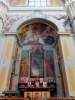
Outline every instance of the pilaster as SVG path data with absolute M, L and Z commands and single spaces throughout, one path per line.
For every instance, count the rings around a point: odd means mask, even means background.
M 75 71 L 74 73 L 75 67 L 74 69 L 75 61 L 75 54 L 74 49 L 75 51 L 75 46 L 74 39 L 72 35 L 60 35 L 60 40 L 62 53 L 63 65 L 62 67 L 63 71 L 64 80 L 65 86 L 65 91 L 66 95 L 70 97 L 71 96 L 75 96 Z
M 14 49 L 15 49 L 14 45 L 16 44 L 17 40 L 15 36 L 7 36 L 5 41 L 4 50 L 1 63 L 0 64 L 0 96 L 4 90 L 9 90 L 10 78 L 11 72 L 12 70 L 13 60 L 12 56 L 13 58 Z M 8 84 L 7 85 L 7 83 L 8 83 Z

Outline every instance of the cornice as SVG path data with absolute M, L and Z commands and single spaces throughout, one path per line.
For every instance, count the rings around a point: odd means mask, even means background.
M 16 6 L 18 7 L 14 7 L 10 6 L 8 2 L 4 0 L 0 0 L 0 3 L 3 3 L 8 9 L 8 13 L 14 13 L 18 12 L 18 13 L 22 12 L 25 13 L 27 11 L 39 10 L 43 11 L 47 11 L 52 12 L 50 11 L 55 12 L 61 13 L 60 12 L 64 14 L 66 13 L 66 11 L 65 7 L 59 6 L 61 7 L 48 7 L 50 6 L 44 7 L 31 7 L 27 6 L 23 7 L 25 6 L 20 7 Z

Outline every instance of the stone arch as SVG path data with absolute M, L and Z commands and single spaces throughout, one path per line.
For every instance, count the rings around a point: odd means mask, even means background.
M 34 20 L 35 19 L 34 23 L 35 21 L 35 23 L 39 23 L 38 22 L 38 20 L 35 20 L 38 19 L 45 20 L 45 21 L 50 23 L 48 24 L 52 23 L 50 24 L 52 25 L 56 28 L 58 32 L 65 32 L 65 28 L 63 26 L 60 22 L 60 21 L 57 20 L 51 16 L 50 16 L 43 14 L 39 11 L 34 11 L 34 13 L 29 15 L 27 15 L 15 22 L 10 29 L 9 32 L 17 32 L 18 27 L 25 22 L 27 23 L 28 22 L 32 20 L 33 19 Z M 41 22 L 40 20 L 39 21 Z M 47 24 L 47 23 L 46 22 L 46 24 Z

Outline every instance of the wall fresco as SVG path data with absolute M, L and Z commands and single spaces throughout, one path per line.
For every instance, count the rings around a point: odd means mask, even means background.
M 36 78 L 36 77 L 40 78 L 44 78 L 45 76 L 51 78 L 51 77 L 55 78 L 54 67 L 54 61 L 53 54 L 53 50 L 51 50 L 50 51 L 49 46 L 45 46 L 46 50 L 48 47 L 48 51 L 47 49 L 46 51 L 42 45 L 32 45 L 34 46 L 30 45 L 31 49 L 30 50 L 24 50 L 26 49 L 22 50 L 21 59 L 20 66 L 21 68 L 20 73 L 20 77 L 27 77 Z M 27 49 L 27 47 L 25 48 Z M 45 74 L 46 72 L 46 76 Z
M 55 77 L 54 70 L 54 65 L 53 52 L 52 50 L 46 50 L 45 53 L 45 61 L 46 73 L 46 77 Z
M 6 18 L 3 22 L 2 33 L 9 31 L 10 27 L 18 20 L 24 16 L 18 15 L 15 16 L 6 16 Z
M 32 36 L 36 36 L 37 34 L 37 38 L 40 37 L 41 39 L 40 35 L 42 34 L 44 36 L 41 38 L 45 38 L 45 40 L 47 36 L 51 36 L 55 37 L 56 36 L 56 32 L 53 28 L 48 26 L 49 25 L 38 23 L 40 24 L 35 25 L 37 24 L 33 25 L 28 25 L 22 28 L 24 29 L 20 30 L 22 32 L 19 32 L 19 36 L 21 37 L 22 41 L 23 41 L 26 36 L 26 34 L 30 32 L 31 35 L 27 34 L 30 36 L 26 38 L 29 38 L 25 41 L 25 45 L 27 40 L 28 41 L 31 37 Z M 16 16 L 12 15 L 10 16 L 6 16 L 6 18 L 3 22 L 2 33 L 9 31 L 10 27 L 18 20 L 24 16 L 22 15 L 14 15 Z M 54 16 L 50 15 L 61 22 L 65 29 L 65 30 L 69 32 L 73 32 L 72 23 L 72 22 L 67 15 L 56 15 Z M 52 41 L 51 37 L 50 40 L 51 41 Z M 45 34 L 46 37 L 44 37 Z M 30 45 L 30 42 L 29 43 Z
M 29 59 L 29 52 L 26 50 L 22 50 L 21 58 L 20 67 L 20 77 L 24 77 L 24 76 L 28 77 L 28 71 L 29 65 L 28 67 Z
M 55 18 L 61 22 L 67 32 L 72 32 L 73 33 L 72 21 L 71 21 L 67 15 L 57 15 L 53 17 Z
M 51 27 L 48 25 L 39 23 L 35 24 L 37 23 L 29 25 L 28 25 L 24 27 L 19 31 L 22 31 L 18 33 L 22 43 L 22 45 L 27 45 L 25 44 L 32 45 L 30 44 L 34 45 L 35 43 L 35 45 L 39 44 L 48 45 L 46 44 L 51 45 L 54 43 L 54 38 L 56 35 L 56 31 Z

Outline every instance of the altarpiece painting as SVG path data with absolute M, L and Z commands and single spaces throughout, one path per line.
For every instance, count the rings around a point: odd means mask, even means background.
M 54 65 L 53 50 L 50 49 L 49 46 L 37 45 L 29 46 L 32 48 L 28 50 L 22 50 L 21 60 L 20 65 L 20 78 L 24 79 L 23 78 L 23 76 L 25 81 L 25 78 L 29 78 L 27 77 L 34 78 L 46 78 L 44 77 L 48 78 L 47 77 L 51 79 L 52 77 L 54 79 L 55 78 Z
M 31 77 L 44 77 L 44 55 L 43 46 L 38 46 L 40 45 L 36 46 L 33 46 L 31 52 L 30 58 L 31 60 L 31 64 L 30 62 L 31 66 L 30 68 L 31 68 L 30 72 L 31 71 L 30 75 L 31 73 Z

